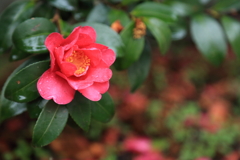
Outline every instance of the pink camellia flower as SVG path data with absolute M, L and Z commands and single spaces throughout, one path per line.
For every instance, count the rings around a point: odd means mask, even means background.
M 75 91 L 79 91 L 82 95 L 89 99 L 93 101 L 97 101 L 101 99 L 101 95 L 107 91 L 109 87 L 109 80 L 112 75 L 112 71 L 108 68 L 112 65 L 116 58 L 116 56 L 114 52 L 106 46 L 99 44 L 95 43 L 96 39 L 96 32 L 92 27 L 86 26 L 84 27 L 76 27 L 69 36 L 65 39 L 58 33 L 52 33 L 45 39 L 45 44 L 48 49 L 50 53 L 51 63 L 51 67 L 46 71 L 43 74 L 40 78 L 37 83 L 37 87 L 40 94 L 43 98 L 48 100 L 53 99 L 56 103 L 61 104 L 66 104 L 72 101 L 74 97 Z

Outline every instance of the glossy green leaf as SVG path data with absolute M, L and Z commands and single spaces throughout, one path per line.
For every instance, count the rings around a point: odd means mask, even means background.
M 144 2 L 135 7 L 131 13 L 133 15 L 139 17 L 155 17 L 160 19 L 164 21 L 165 22 L 173 22 L 177 20 L 177 17 L 170 7 L 164 4 L 155 2 Z
M 135 23 L 133 22 L 131 22 L 124 28 L 120 34 L 124 44 L 125 44 L 125 52 L 124 56 L 117 59 L 115 63 L 115 67 L 120 70 L 126 69 L 139 59 L 140 56 L 144 47 L 144 36 L 138 39 L 135 39 L 133 34 L 133 30 L 135 26 Z
M 111 24 L 117 20 L 119 20 L 121 24 L 121 25 L 126 26 L 128 23 L 129 25 L 130 19 L 127 14 L 127 13 L 121 10 L 113 9 L 111 9 L 108 14 L 108 19 L 110 23 Z
M 124 55 L 124 45 L 120 36 L 114 31 L 109 27 L 105 25 L 97 23 L 87 22 L 83 23 L 79 23 L 75 25 L 74 26 L 74 27 L 81 26 L 90 26 L 94 28 L 97 34 L 97 40 L 96 42 L 107 46 L 111 49 L 113 49 L 117 56 L 118 57 L 120 57 Z
M 98 121 L 105 123 L 110 121 L 114 115 L 114 105 L 112 100 L 109 94 L 108 93 L 104 93 L 106 94 L 103 94 L 101 100 L 96 102 L 92 101 L 90 101 L 91 105 L 92 118 Z
M 221 0 L 217 1 L 215 5 L 210 9 L 212 9 L 219 12 L 226 12 L 232 10 L 236 10 L 240 9 L 240 1 L 238 0 Z
M 157 40 L 158 44 L 159 47 L 162 54 L 166 53 L 169 47 L 171 40 L 171 32 L 168 26 L 162 21 L 156 18 L 144 18 L 144 21 L 147 27 L 155 38 Z
M 33 137 L 32 141 L 33 145 L 37 147 L 41 147 L 48 144 L 59 136 L 65 126 L 66 123 L 68 118 L 68 111 L 65 106 L 59 105 L 53 102 L 54 101 L 49 101 L 40 114 L 33 131 Z
M 14 71 L 8 78 L 4 84 L 4 86 L 3 86 L 0 98 L 0 122 L 6 119 L 14 116 L 20 114 L 26 110 L 26 103 L 20 103 L 8 100 L 9 99 L 6 99 L 4 95 L 6 87 L 8 86 L 9 82 L 15 74 L 27 66 L 38 61 L 46 59 L 45 57 L 41 55 L 42 56 L 37 55 L 37 56 L 32 57 L 26 61 L 24 63 L 14 70 Z
M 197 47 L 206 58 L 212 63 L 216 65 L 219 65 L 225 59 L 227 47 L 224 34 L 222 29 L 219 23 L 214 19 L 206 15 L 198 15 L 194 17 L 193 17 L 191 21 L 190 28 L 191 26 L 191 34 L 194 41 L 197 46 Z
M 240 23 L 239 21 L 226 16 L 223 16 L 221 20 L 226 34 L 229 41 L 231 45 L 231 46 L 236 54 L 237 54 L 239 58 L 240 56 Z
M 12 34 L 15 28 L 23 21 L 29 18 L 33 12 L 34 6 L 35 3 L 32 1 L 15 1 L 5 9 L 5 11 L 1 14 L 0 19 L 0 27 L 1 25 L 0 34 L 0 54 L 7 50 L 12 44 L 12 39 L 11 41 Z
M 190 5 L 187 3 L 186 3 L 179 1 L 165 1 L 167 2 L 163 4 L 167 4 L 172 10 L 172 11 L 175 15 L 182 16 L 187 16 L 193 13 L 195 8 L 194 6 Z
M 32 54 L 21 51 L 17 49 L 13 46 L 13 47 L 10 54 L 10 61 L 15 61 L 23 59 L 31 55 Z
M 133 92 L 140 87 L 147 77 L 150 70 L 151 58 L 151 51 L 150 44 L 146 43 L 143 51 L 138 61 L 133 64 L 133 65 L 129 67 L 128 71 L 128 75 L 131 87 L 131 92 Z
M 67 105 L 68 110 L 70 115 L 73 119 L 83 130 L 88 131 L 91 120 L 91 105 L 89 100 L 84 97 L 78 92 L 77 92 L 72 102 L 68 104 Z
M 39 97 L 39 94 L 37 89 L 36 84 L 39 78 L 49 67 L 49 61 L 42 61 L 34 63 L 33 63 L 17 72 L 15 75 L 13 75 L 9 81 L 5 91 L 5 97 L 11 100 L 18 102 L 29 102 Z
M 15 30 L 13 34 L 13 41 L 16 48 L 24 52 L 33 53 L 44 53 L 48 51 L 44 43 L 45 40 L 48 35 L 53 32 L 56 32 L 56 28 L 54 24 L 49 20 L 44 18 L 34 18 L 27 20 L 20 24 Z
M 48 0 L 51 5 L 61 10 L 66 11 L 72 11 L 76 10 L 76 5 L 77 7 L 78 1 L 76 0 Z
M 100 3 L 96 5 L 95 5 L 93 9 L 91 11 L 87 17 L 86 21 L 88 22 L 92 22 L 105 23 L 105 24 L 108 23 L 107 14 L 108 16 L 108 9 L 104 4 Z
M 46 100 L 40 97 L 40 98 L 37 99 L 28 103 L 27 105 L 27 109 L 30 116 L 30 118 L 37 118 L 41 112 L 42 110 L 46 105 L 48 101 L 49 100 Z

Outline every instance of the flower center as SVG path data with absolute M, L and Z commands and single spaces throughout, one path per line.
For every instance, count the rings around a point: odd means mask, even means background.
M 73 64 L 77 67 L 77 70 L 75 72 L 76 75 L 79 75 L 85 72 L 88 68 L 90 64 L 90 59 L 81 51 L 73 51 L 73 53 L 65 60 Z

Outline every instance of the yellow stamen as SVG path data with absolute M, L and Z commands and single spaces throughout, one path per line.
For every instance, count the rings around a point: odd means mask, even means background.
M 75 72 L 76 75 L 79 75 L 85 72 L 87 68 L 90 64 L 90 59 L 81 51 L 73 51 L 73 52 L 66 60 L 66 61 L 71 63 L 75 65 L 77 68 L 77 70 Z

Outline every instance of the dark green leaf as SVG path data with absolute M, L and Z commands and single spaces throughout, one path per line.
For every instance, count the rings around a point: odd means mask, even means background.
M 90 101 L 91 105 L 92 118 L 98 121 L 105 123 L 110 121 L 114 115 L 114 105 L 112 100 L 109 94 L 108 93 L 104 93 L 106 94 L 103 94 L 101 100 L 96 102 L 92 101 Z
M 41 1 L 35 9 L 33 13 L 33 16 L 31 17 L 44 17 L 49 19 L 53 17 L 54 15 L 54 8 L 47 3 L 42 2 Z
M 108 19 L 110 23 L 111 24 L 117 20 L 119 20 L 122 25 L 125 26 L 128 24 L 129 24 L 130 20 L 130 19 L 127 14 L 127 13 L 121 10 L 111 9 L 109 13 L 108 14 Z
M 34 1 L 16 1 L 11 4 L 11 5 L 7 7 L 5 11 L 1 14 L 0 19 L 0 27 L 1 25 L 0 34 L 0 53 L 2 53 L 8 49 L 12 44 L 12 39 L 11 41 L 12 34 L 15 28 L 23 21 L 29 18 L 31 15 L 33 11 L 34 7 Z
M 57 104 L 52 101 L 49 101 L 40 114 L 33 131 L 33 137 L 32 141 L 33 145 L 37 147 L 41 147 L 48 144 L 52 141 L 57 138 L 64 128 L 68 118 L 68 111 L 65 106 L 62 106 Z
M 226 12 L 232 10 L 236 10 L 240 9 L 240 1 L 238 0 L 219 0 L 212 8 L 212 9 L 217 11 L 220 12 Z
M 107 24 L 108 22 L 107 16 L 108 14 L 108 9 L 104 4 L 100 3 L 95 6 L 94 7 L 91 11 L 86 20 L 88 22 L 94 22 L 103 23 Z
M 23 59 L 31 55 L 32 54 L 21 51 L 17 49 L 13 46 L 13 47 L 10 54 L 10 61 L 15 61 Z
M 134 63 L 131 67 L 129 67 L 128 71 L 128 75 L 131 86 L 131 92 L 134 92 L 144 81 L 147 77 L 150 69 L 151 59 L 151 54 L 150 56 L 151 50 L 150 45 L 147 43 L 146 43 L 143 51 L 138 61 Z
M 24 68 L 19 71 L 14 75 L 13 75 L 9 81 L 5 91 L 5 97 L 11 100 L 18 102 L 29 102 L 37 98 L 39 95 L 38 91 L 36 87 L 36 84 L 39 78 L 49 67 L 49 61 L 41 61 L 32 64 Z
M 219 23 L 214 19 L 206 15 L 198 15 L 194 17 L 193 18 L 191 22 L 191 34 L 193 39 L 197 46 L 197 47 L 207 59 L 211 62 L 216 65 L 218 65 L 225 59 L 227 47 L 223 31 Z
M 76 10 L 77 2 L 77 0 L 49 0 L 49 3 L 53 6 L 61 10 L 66 11 L 72 11 Z
M 93 27 L 96 31 L 97 35 L 97 43 L 99 43 L 105 45 L 114 50 L 114 51 L 117 55 L 117 57 L 120 57 L 124 55 L 124 45 L 120 36 L 114 31 L 109 27 L 105 25 L 97 23 L 86 22 L 84 23 L 79 23 L 75 25 L 74 26 L 74 27 L 81 26 L 89 26 Z
M 37 61 L 47 59 L 44 56 L 40 55 L 36 56 L 35 56 L 26 61 L 16 69 L 15 70 L 8 78 L 5 83 L 2 90 L 0 100 L 0 122 L 6 119 L 14 116 L 20 114 L 26 110 L 26 103 L 19 103 L 6 99 L 4 95 L 5 91 L 6 88 L 9 82 L 16 73 L 22 69 L 30 64 L 37 62 Z
M 67 104 L 68 110 L 70 115 L 73 119 L 83 130 L 88 131 L 91 120 L 91 108 L 90 101 L 84 97 L 78 92 L 77 92 L 75 96 L 73 101 L 71 103 Z
M 30 118 L 37 118 L 41 112 L 43 108 L 44 108 L 48 101 L 49 100 L 41 99 L 43 98 L 39 98 L 33 101 L 28 103 L 27 105 L 27 109 L 30 116 Z
M 120 34 L 124 44 L 125 44 L 125 53 L 123 57 L 118 58 L 115 65 L 117 69 L 122 70 L 122 69 L 126 69 L 130 66 L 136 61 L 138 60 L 141 54 L 144 47 L 144 36 L 138 39 L 135 39 L 133 34 L 133 30 L 135 26 L 135 24 L 133 21 L 126 26 Z
M 121 0 L 121 4 L 126 5 L 128 5 L 132 3 L 140 1 L 141 0 Z
M 173 22 L 177 20 L 177 18 L 176 16 L 170 7 L 164 4 L 159 3 L 155 2 L 145 2 L 135 7 L 131 13 L 133 15 L 139 17 L 155 17 L 160 19 L 164 21 L 165 22 Z
M 51 33 L 56 31 L 56 28 L 54 24 L 47 19 L 43 18 L 33 18 L 28 20 L 27 20 L 20 24 L 15 30 L 13 34 L 13 41 L 16 48 L 24 52 L 33 53 L 42 53 L 47 52 L 47 48 L 45 46 L 44 42 L 47 36 Z
M 147 27 L 153 35 L 157 41 L 161 52 L 162 52 L 162 54 L 166 53 L 169 47 L 171 40 L 171 32 L 168 26 L 162 21 L 156 18 L 144 18 L 144 22 L 145 22 Z
M 239 58 L 240 56 L 240 22 L 236 20 L 226 16 L 225 16 L 221 18 L 222 22 L 225 32 L 230 43 L 234 51 L 238 56 Z

